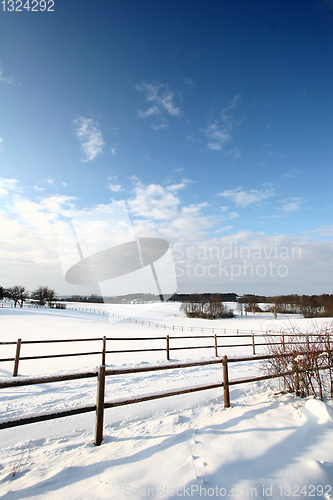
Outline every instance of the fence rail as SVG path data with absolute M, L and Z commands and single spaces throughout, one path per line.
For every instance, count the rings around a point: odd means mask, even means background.
M 203 332 L 211 333 L 212 335 L 221 333 L 225 335 L 229 332 L 233 332 L 233 336 L 243 334 L 247 335 L 251 332 L 248 330 L 223 328 L 223 329 L 207 327 L 177 325 L 173 325 L 155 322 L 113 313 L 104 309 L 97 309 L 93 307 L 85 307 L 71 306 L 71 303 L 66 303 L 66 310 L 80 311 L 109 317 L 133 324 L 161 329 L 165 330 L 198 332 L 205 333 Z M 5 305 L 2 302 L 1 307 L 4 308 L 14 308 L 14 305 L 9 303 Z M 23 308 L 30 308 L 35 309 L 36 305 L 23 304 Z M 262 334 L 263 332 L 259 330 L 252 330 L 250 331 L 256 334 Z M 266 331 L 266 335 L 269 331 L 269 330 Z
M 101 355 L 101 365 L 106 365 L 106 355 L 112 355 L 128 353 L 165 352 L 167 361 L 170 361 L 170 353 L 174 351 L 202 349 L 207 349 L 214 350 L 214 356 L 219 357 L 219 351 L 231 348 L 240 348 L 249 347 L 254 355 L 258 355 L 257 348 L 266 346 L 281 345 L 281 340 L 284 348 L 289 345 L 297 344 L 293 340 L 293 335 L 289 334 L 286 341 L 284 334 L 269 334 L 270 342 L 257 341 L 261 338 L 265 339 L 266 333 L 256 334 L 252 332 L 250 333 L 237 336 L 231 335 L 219 335 L 217 334 L 211 335 L 171 336 L 145 337 L 99 337 L 72 339 L 23 340 L 20 338 L 16 341 L 1 341 L 0 345 L 11 345 L 16 346 L 15 357 L 0 358 L 0 362 L 14 362 L 13 377 L 18 376 L 19 363 L 22 361 L 31 360 L 65 358 L 78 356 Z M 23 345 L 44 344 L 74 343 L 77 342 L 102 342 L 101 350 L 96 350 L 84 352 L 32 355 L 28 356 L 21 353 Z M 114 343 L 121 342 L 145 342 L 147 341 L 163 341 L 165 346 L 157 347 L 150 347 L 123 349 L 117 349 Z M 213 339 L 209 345 L 177 345 L 178 340 L 197 340 L 200 339 Z M 229 344 L 223 343 L 219 343 L 219 339 L 234 338 L 241 338 L 249 338 L 249 343 L 235 343 Z M 307 334 L 304 334 L 304 341 L 300 343 L 308 345 L 315 343 L 317 336 L 313 338 Z M 328 344 L 332 339 L 332 334 L 327 332 Z M 278 337 L 280 342 L 271 342 L 273 337 Z M 296 334 L 298 345 L 300 335 Z M 170 342 L 174 342 L 173 346 Z
M 63 411 L 39 415 L 3 422 L 0 423 L 0 429 L 10 428 L 23 425 L 80 414 L 93 411 L 96 411 L 95 430 L 95 436 L 94 445 L 101 445 L 103 437 L 104 410 L 108 408 L 149 401 L 157 399 L 222 387 L 224 392 L 224 407 L 230 407 L 230 399 L 229 386 L 283 377 L 294 374 L 298 378 L 298 374 L 305 370 L 298 369 L 297 361 L 293 363 L 294 369 L 283 373 L 273 374 L 230 381 L 228 371 L 228 362 L 234 363 L 246 361 L 257 361 L 277 357 L 272 355 L 265 356 L 236 358 L 229 359 L 224 355 L 221 359 L 196 362 L 192 362 L 123 369 L 106 369 L 105 365 L 99 366 L 98 371 L 34 379 L 17 380 L 0 383 L 0 389 L 3 389 L 38 384 L 68 381 L 97 376 L 97 391 L 96 404 L 91 406 L 83 406 Z M 132 398 L 116 401 L 105 401 L 105 377 L 118 375 L 157 371 L 181 369 L 198 366 L 212 365 L 213 364 L 221 364 L 222 368 L 222 380 L 214 384 L 193 387 L 143 396 L 138 398 Z M 292 354 L 280 354 L 278 357 L 292 357 Z M 332 365 L 328 362 L 328 366 L 321 369 L 331 369 Z

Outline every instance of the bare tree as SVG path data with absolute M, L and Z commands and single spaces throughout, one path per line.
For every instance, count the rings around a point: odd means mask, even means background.
M 44 307 L 47 303 L 49 307 L 52 307 L 54 302 L 56 299 L 56 295 L 55 291 L 45 286 L 41 286 L 31 293 L 31 298 L 36 301 L 38 306 L 43 307 Z
M 14 301 L 14 308 L 19 302 L 19 304 L 22 309 L 24 301 L 26 301 L 29 296 L 29 292 L 22 286 L 14 286 L 14 287 L 7 289 L 7 296 Z

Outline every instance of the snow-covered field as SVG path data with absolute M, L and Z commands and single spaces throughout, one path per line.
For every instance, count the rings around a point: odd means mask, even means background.
M 331 400 L 321 402 L 310 398 L 303 399 L 279 392 L 278 381 L 235 385 L 230 390 L 231 408 L 224 409 L 222 388 L 109 409 L 104 412 L 104 440 L 100 447 L 94 446 L 94 412 L 0 431 L 0 496 L 7 499 L 77 499 L 128 498 L 133 500 L 151 498 L 215 498 L 228 497 L 234 499 L 307 497 L 328 499 L 333 497 L 333 405 Z M 300 328 L 309 328 L 309 320 L 282 317 L 275 321 L 270 314 L 212 321 L 185 318 L 179 311 L 179 304 L 107 305 L 107 310 L 112 313 L 169 326 L 164 330 L 158 327 L 113 320 L 99 314 L 70 310 L 0 309 L 0 341 L 71 338 L 132 337 L 152 337 L 170 335 L 193 335 L 189 329 L 172 331 L 171 326 L 181 326 L 232 330 L 263 331 L 296 325 Z M 86 405 L 96 404 L 96 378 L 79 380 L 0 390 L 1 421 Z M 222 378 L 220 364 L 204 367 L 107 377 L 106 402 L 169 390 L 220 382 Z M 19 378 L 95 370 L 101 361 L 100 354 L 50 360 L 20 361 Z M 101 351 L 101 340 L 89 343 L 47 344 L 22 345 L 21 356 L 82 351 Z M 165 363 L 165 351 L 150 353 L 107 354 L 107 365 L 118 367 Z M 171 351 L 171 361 L 214 359 L 213 339 L 201 339 L 197 345 L 211 344 L 213 348 Z M 242 378 L 258 373 L 259 362 L 230 364 L 229 379 Z M 229 348 L 218 351 L 229 356 L 252 355 L 251 347 Z M 11 379 L 14 362 L 0 363 L 0 380 Z M 133 348 L 139 342 L 117 341 L 107 346 L 107 350 Z M 16 346 L 1 346 L 1 357 L 13 357 Z M 147 340 L 141 347 L 165 347 L 165 340 Z M 219 344 L 244 344 L 244 338 L 220 339 Z M 90 308 L 102 309 L 98 303 Z M 188 344 L 198 341 L 187 339 Z

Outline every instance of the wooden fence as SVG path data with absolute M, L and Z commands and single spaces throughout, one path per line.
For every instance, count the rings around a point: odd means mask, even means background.
M 197 332 L 210 334 L 222 334 L 233 333 L 233 335 L 245 334 L 249 334 L 248 330 L 224 328 L 225 329 L 206 327 L 177 325 L 173 325 L 155 322 L 113 313 L 106 310 L 86 306 L 86 307 L 71 306 L 71 304 L 61 302 L 58 304 L 66 304 L 66 310 L 71 310 L 97 314 L 122 321 L 137 325 L 150 327 L 164 330 L 181 331 L 183 332 L 188 331 L 192 333 Z M 3 304 L 2 302 L 1 307 L 10 308 L 14 308 L 14 304 Z M 250 330 L 255 334 L 271 333 L 268 331 L 264 332 L 257 330 Z M 24 304 L 22 308 L 31 308 L 36 309 L 35 305 Z
M 0 423 L 0 429 L 10 428 L 43 421 L 65 417 L 93 411 L 96 411 L 95 428 L 95 434 L 94 445 L 101 445 L 103 438 L 103 432 L 104 410 L 110 408 L 184 394 L 216 388 L 223 387 L 224 401 L 224 407 L 230 407 L 230 396 L 229 387 L 235 385 L 283 377 L 294 374 L 296 382 L 299 380 L 298 374 L 304 371 L 299 369 L 297 363 L 294 358 L 293 369 L 287 372 L 267 375 L 235 380 L 229 380 L 228 367 L 228 363 L 247 362 L 276 358 L 277 356 L 268 355 L 264 356 L 233 358 L 229 359 L 224 355 L 220 359 L 189 363 L 183 363 L 124 369 L 107 369 L 105 365 L 99 366 L 98 371 L 80 373 L 67 375 L 20 380 L 16 379 L 8 382 L 0 382 L 0 389 L 4 389 L 39 384 L 61 382 L 86 378 L 97 377 L 97 396 L 95 405 L 78 407 L 60 412 L 49 413 L 3 422 Z M 210 385 L 192 387 L 179 390 L 166 392 L 134 398 L 117 401 L 105 401 L 105 377 L 146 372 L 182 369 L 185 368 L 209 365 L 220 364 L 222 368 L 222 380 Z M 331 369 L 333 366 L 329 363 L 328 366 L 320 369 Z M 285 357 L 292 356 L 290 354 L 283 354 L 278 357 Z M 298 388 L 296 383 L 296 395 Z
M 0 362 L 14 362 L 13 377 L 17 377 L 20 361 L 30 360 L 49 359 L 80 356 L 97 355 L 101 355 L 101 364 L 106 366 L 106 355 L 112 355 L 128 353 L 159 352 L 165 352 L 166 358 L 169 362 L 171 351 L 203 349 L 208 349 L 214 352 L 215 357 L 219 357 L 219 350 L 230 348 L 240 348 L 249 347 L 253 355 L 257 355 L 257 349 L 263 347 L 277 345 L 283 344 L 284 348 L 288 345 L 293 344 L 293 340 L 289 340 L 294 336 L 288 334 L 288 338 L 286 341 L 284 334 L 269 334 L 270 342 L 259 341 L 260 338 L 265 339 L 266 333 L 256 334 L 252 332 L 247 334 L 233 335 L 203 335 L 181 336 L 170 336 L 170 335 L 155 337 L 108 337 L 92 338 L 44 340 L 23 340 L 20 338 L 16 341 L 1 341 L 0 345 L 11 345 L 16 346 L 15 357 L 0 358 Z M 74 343 L 77 342 L 99 342 L 101 346 L 100 350 L 81 352 L 39 355 L 33 356 L 22 356 L 21 350 L 23 345 L 36 344 L 45 344 Z M 117 342 L 138 342 L 156 341 L 163 342 L 164 346 L 153 348 L 142 348 L 120 349 L 113 348 Z M 211 345 L 176 345 L 178 340 L 192 340 L 211 339 Z M 250 339 L 247 343 L 242 343 L 220 344 L 218 340 L 224 338 Z M 311 336 L 304 334 L 304 344 L 310 345 L 313 341 Z M 328 346 L 333 336 L 328 333 Z M 278 342 L 272 342 L 273 337 L 277 337 Z M 298 345 L 300 335 L 296 335 L 298 341 Z M 106 349 L 111 344 L 112 348 Z M 171 344 L 175 341 L 174 345 Z

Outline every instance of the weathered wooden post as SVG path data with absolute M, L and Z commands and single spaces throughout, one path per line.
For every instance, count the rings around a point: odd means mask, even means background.
M 21 344 L 22 340 L 20 337 L 17 341 L 16 350 L 15 360 L 13 373 L 13 377 L 15 377 L 18 375 L 18 371 L 20 354 Z
M 223 379 L 224 395 L 224 407 L 229 409 L 230 405 L 229 384 L 228 375 L 228 364 L 227 357 L 225 354 L 222 358 Z
M 103 340 L 102 353 L 102 365 L 105 365 L 106 363 L 106 336 L 103 336 Z
M 306 337 L 307 350 L 309 353 L 310 349 L 310 342 L 309 335 L 307 332 Z
M 96 408 L 95 433 L 95 439 L 94 444 L 98 446 L 102 443 L 103 437 L 104 406 L 105 384 L 105 366 L 101 365 L 98 369 L 97 391 Z
M 167 335 L 166 338 L 166 356 L 168 361 L 170 359 L 170 355 L 169 350 L 170 352 L 169 343 L 169 335 Z
M 218 335 L 214 334 L 214 341 L 215 353 L 215 357 L 218 357 L 218 349 L 217 340 L 217 336 Z
M 254 355 L 256 354 L 255 349 L 255 340 L 253 332 L 251 331 L 252 340 L 252 344 L 253 354 Z

